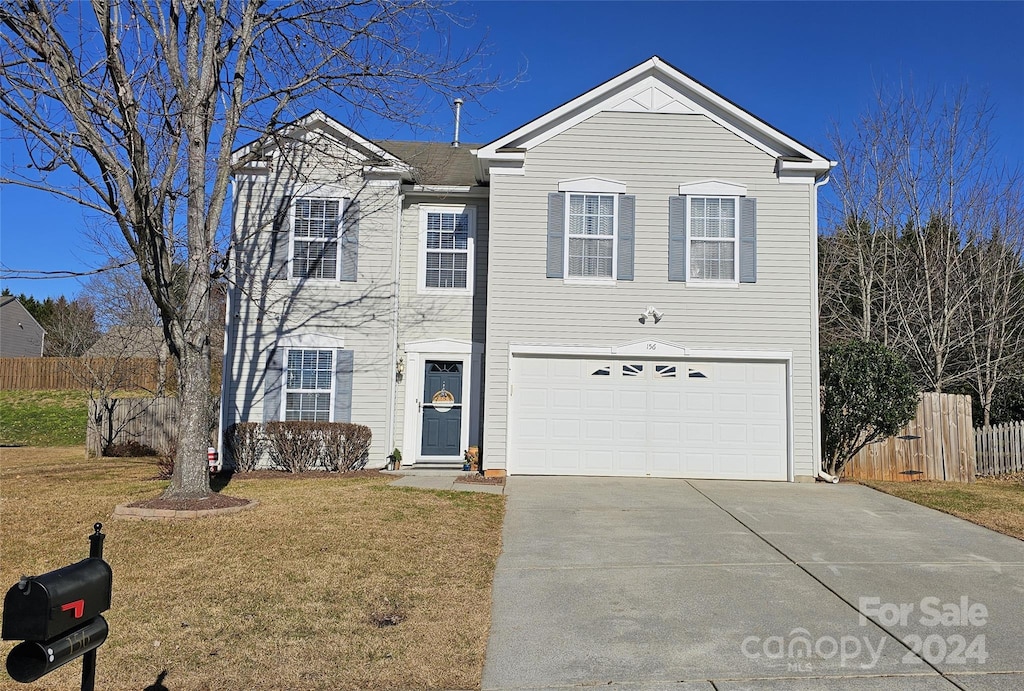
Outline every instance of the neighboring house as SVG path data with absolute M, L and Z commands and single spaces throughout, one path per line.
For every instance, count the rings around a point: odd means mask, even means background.
M 42 357 L 46 331 L 14 296 L 0 296 L 0 357 Z
M 816 195 L 834 163 L 655 57 L 484 146 L 370 141 L 318 111 L 279 132 L 274 140 L 238 149 L 233 262 L 237 287 L 229 297 L 222 426 L 245 420 L 310 419 L 359 422 L 373 428 L 371 464 L 379 467 L 394 446 L 403 451 L 403 465 L 442 466 L 458 462 L 467 446 L 479 444 L 487 473 L 680 477 L 784 480 L 813 479 L 819 467 Z
M 128 326 L 111 326 L 85 353 L 85 357 L 132 358 L 152 358 L 166 361 L 168 357 L 168 349 L 164 340 L 162 328 L 157 326 L 146 327 Z

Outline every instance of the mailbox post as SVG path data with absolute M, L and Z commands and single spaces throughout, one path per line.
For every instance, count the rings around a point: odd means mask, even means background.
M 111 607 L 112 569 L 102 558 L 104 534 L 100 532 L 103 525 L 97 523 L 90 538 L 90 557 L 79 562 L 36 577 L 24 577 L 5 594 L 2 624 L 2 639 L 23 641 L 10 652 L 6 664 L 8 673 L 17 682 L 30 683 L 84 654 L 81 691 L 93 691 L 95 682 L 96 650 L 107 638 L 108 625 L 100 614 Z

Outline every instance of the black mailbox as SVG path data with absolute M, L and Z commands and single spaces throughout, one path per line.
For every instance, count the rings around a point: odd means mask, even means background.
M 2 625 L 2 638 L 6 640 L 49 641 L 88 622 L 111 607 L 112 569 L 103 559 L 90 557 L 82 561 L 42 575 L 23 579 L 9 590 L 5 597 Z
M 108 633 L 108 624 L 102 616 L 97 616 L 73 630 L 48 641 L 26 641 L 19 644 L 10 652 L 7 662 L 7 671 L 14 680 L 21 683 L 31 683 L 59 667 L 97 648 L 106 640 Z

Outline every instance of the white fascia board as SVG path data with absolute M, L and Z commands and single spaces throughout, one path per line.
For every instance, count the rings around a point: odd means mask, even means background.
M 411 196 L 440 196 L 444 197 L 448 196 L 469 197 L 487 197 L 489 194 L 489 188 L 485 186 L 436 185 L 429 185 L 407 184 L 402 186 L 402 193 Z
M 605 178 L 597 177 L 581 177 L 564 180 L 558 182 L 558 192 L 582 192 L 597 193 L 624 194 L 627 187 L 625 183 Z
M 816 180 L 838 165 L 838 162 L 821 159 L 810 161 L 796 161 L 779 158 L 776 165 L 776 174 L 780 183 L 803 184 L 813 184 Z

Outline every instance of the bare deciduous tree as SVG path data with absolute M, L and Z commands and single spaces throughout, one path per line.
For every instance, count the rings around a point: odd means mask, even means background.
M 963 87 L 945 94 L 921 92 L 903 85 L 894 89 L 880 89 L 867 112 L 845 132 L 836 127 L 831 138 L 840 162 L 833 188 L 838 201 L 829 211 L 830 236 L 824 239 L 821 283 L 823 343 L 851 337 L 874 340 L 897 350 L 908 360 L 922 388 L 939 392 L 972 383 L 980 390 L 995 386 L 999 373 L 993 362 L 1004 361 L 1013 331 L 1003 283 L 1012 260 L 1001 256 L 1009 236 L 1006 201 L 1020 185 L 1019 175 L 1005 171 L 996 157 L 990 136 L 993 111 L 984 99 L 976 99 Z M 987 371 L 980 382 L 979 365 Z
M 223 265 L 216 241 L 228 198 L 232 151 L 242 134 L 261 140 L 302 110 L 329 100 L 351 120 L 369 112 L 394 120 L 413 121 L 431 102 L 431 95 L 472 97 L 492 85 L 479 71 L 480 50 L 453 52 L 447 34 L 454 18 L 433 0 L 341 0 L 94 0 L 80 3 L 56 0 L 26 0 L 0 4 L 0 21 L 5 26 L 0 74 L 0 114 L 10 120 L 22 135 L 32 167 L 5 171 L 2 181 L 40 189 L 68 198 L 110 219 L 136 260 L 140 275 L 156 307 L 168 346 L 178 365 L 181 404 L 177 459 L 167 498 L 197 498 L 210 493 L 205 461 L 209 424 L 210 332 L 221 327 L 211 318 L 210 287 Z M 50 181 L 49 172 L 68 169 L 80 183 L 74 190 Z

